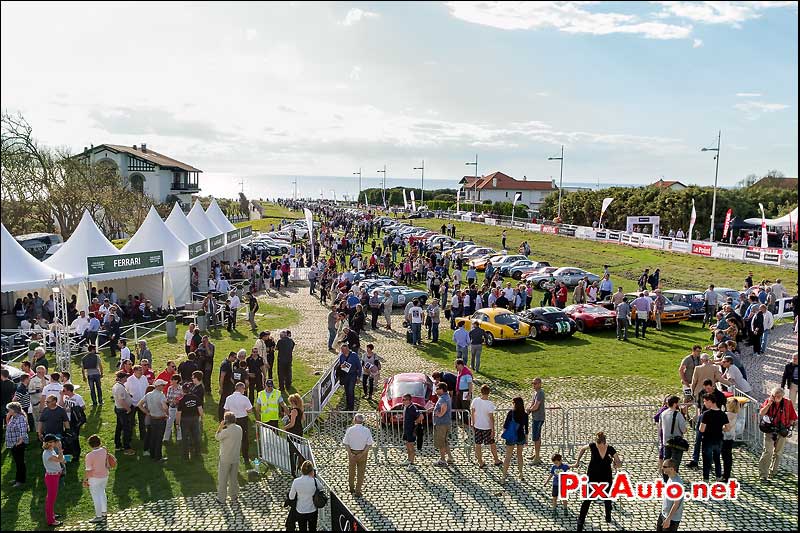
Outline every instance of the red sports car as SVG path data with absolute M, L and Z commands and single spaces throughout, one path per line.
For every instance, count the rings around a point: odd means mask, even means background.
M 433 236 L 437 235 L 437 233 L 430 231 L 420 234 L 413 235 L 408 239 L 410 244 L 414 244 L 418 241 L 422 240 L 424 241 Z
M 402 399 L 405 394 L 412 394 L 412 403 L 420 409 L 428 410 L 433 408 L 437 399 L 432 378 L 422 373 L 401 373 L 390 378 L 385 382 L 378 406 L 378 411 L 381 415 L 381 423 L 386 424 L 400 424 L 403 420 L 403 410 Z
M 575 321 L 578 331 L 583 332 L 589 329 L 598 329 L 616 327 L 616 312 L 605 308 L 599 305 L 587 303 L 588 304 L 581 304 L 571 305 L 565 308 L 564 312 Z

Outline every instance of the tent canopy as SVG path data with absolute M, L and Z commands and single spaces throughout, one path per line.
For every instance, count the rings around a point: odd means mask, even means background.
M 144 276 L 163 272 L 163 267 L 151 267 L 135 270 L 126 270 L 93 275 L 89 277 L 87 258 L 94 256 L 111 256 L 122 254 L 103 234 L 95 223 L 87 209 L 83 215 L 79 224 L 68 240 L 49 258 L 43 263 L 53 268 L 80 278 L 86 278 L 90 281 L 99 281 Z
M 215 199 L 212 200 L 206 212 L 207 216 L 217 227 L 226 232 L 235 230 L 236 228 L 228 219 L 224 214 Z
M 197 231 L 187 219 L 177 201 L 164 224 L 173 232 L 175 236 L 188 246 L 207 239 L 204 235 Z M 208 257 L 208 252 L 189 260 L 193 264 Z
M 2 229 L 0 272 L 1 292 L 6 292 L 22 290 L 31 290 L 46 287 L 48 283 L 59 271 L 39 261 L 23 248 L 3 225 Z M 64 284 L 74 284 L 78 282 L 74 275 L 65 274 Z
M 187 216 L 188 220 L 197 231 L 207 238 L 211 238 L 219 235 L 225 233 L 211 221 L 203 210 L 199 200 L 196 200 L 195 203 Z
M 794 226 L 798 221 L 798 208 L 796 208 L 788 214 L 776 219 L 765 219 L 767 226 L 780 227 L 787 227 Z M 761 218 L 749 218 L 744 220 L 744 222 L 750 225 L 759 226 L 761 225 Z
M 164 266 L 181 265 L 185 266 L 189 261 L 187 244 L 180 240 L 161 219 L 155 207 L 151 206 L 147 216 L 142 224 L 121 250 L 122 253 L 131 253 L 158 250 L 163 250 Z

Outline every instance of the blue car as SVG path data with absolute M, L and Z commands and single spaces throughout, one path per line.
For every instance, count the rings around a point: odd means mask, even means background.
M 675 304 L 690 308 L 690 317 L 705 317 L 705 307 L 704 303 L 703 292 L 692 290 L 686 290 L 676 289 L 674 290 L 663 290 L 662 294 L 669 299 Z
M 414 289 L 404 286 L 384 286 L 382 289 L 389 292 L 392 298 L 393 303 L 393 307 L 404 307 L 407 303 L 415 298 L 419 298 L 420 304 L 424 304 L 427 300 L 428 296 L 425 291 Z

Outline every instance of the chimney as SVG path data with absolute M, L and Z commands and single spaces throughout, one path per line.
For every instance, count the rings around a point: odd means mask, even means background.
M 142 143 L 141 146 L 141 150 L 143 153 L 147 153 L 147 147 L 146 143 Z
M 527 177 L 525 174 L 523 177 L 523 181 L 527 181 Z
M 87 152 L 88 149 L 89 148 L 84 146 L 84 150 L 83 151 L 84 153 Z
M 133 150 L 137 150 L 137 148 L 138 150 L 137 145 L 132 145 Z

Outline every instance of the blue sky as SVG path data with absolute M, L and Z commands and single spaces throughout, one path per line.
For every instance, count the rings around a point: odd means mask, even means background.
M 291 2 L 256 4 L 2 3 L 2 108 L 25 113 L 42 142 L 79 149 L 92 143 L 146 144 L 153 149 L 203 168 L 203 191 L 221 195 L 233 177 L 280 174 L 348 176 L 362 166 L 366 175 L 386 163 L 393 177 L 410 177 L 422 158 L 426 160 L 426 179 L 452 178 L 473 172 L 463 164 L 478 152 L 481 174 L 496 170 L 536 180 L 558 175 L 558 165 L 545 159 L 565 145 L 565 181 L 647 183 L 661 177 L 706 185 L 713 181 L 713 157 L 698 150 L 715 143 L 717 130 L 722 129 L 721 184 L 731 185 L 749 173 L 761 174 L 772 168 L 797 177 L 797 6 L 791 2 L 596 2 L 322 3 Z

